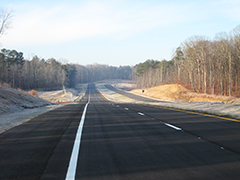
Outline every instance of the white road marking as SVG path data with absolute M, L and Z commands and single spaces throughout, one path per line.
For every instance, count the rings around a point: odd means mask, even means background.
M 86 115 L 87 108 L 90 102 L 90 95 L 89 93 L 89 98 L 88 102 L 85 106 L 81 119 L 81 120 L 79 124 L 78 130 L 75 138 L 74 145 L 72 152 L 71 157 L 68 168 L 67 174 L 65 180 L 75 180 L 76 169 L 77 165 L 78 156 L 80 148 L 81 139 L 83 127 L 85 119 L 85 115 Z
M 182 130 L 182 129 L 173 125 L 167 123 L 163 123 L 166 125 L 174 129 L 178 130 Z
M 143 116 L 146 115 L 140 112 L 138 112 L 138 114 Z

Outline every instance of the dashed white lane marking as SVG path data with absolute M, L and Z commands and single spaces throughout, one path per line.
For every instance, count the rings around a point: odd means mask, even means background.
M 75 138 L 74 145 L 72 152 L 71 157 L 68 168 L 67 174 L 65 180 L 75 180 L 76 169 L 77 165 L 78 156 L 80 148 L 81 139 L 83 127 L 85 119 L 85 117 L 88 105 L 90 102 L 90 93 L 89 96 L 89 100 L 87 104 L 86 104 L 82 115 L 81 120 L 79 124 L 78 130 Z
M 138 112 L 138 114 L 143 116 L 146 115 L 140 112 Z
M 165 125 L 177 130 L 182 130 L 182 129 L 173 125 L 166 123 L 164 123 Z

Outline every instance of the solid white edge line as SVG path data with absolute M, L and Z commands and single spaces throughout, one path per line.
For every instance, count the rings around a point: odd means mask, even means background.
M 73 148 L 69 164 L 67 174 L 65 180 L 74 180 L 75 178 L 77 164 L 78 156 L 80 148 L 81 139 L 83 127 L 85 119 L 85 117 L 88 105 L 90 102 L 90 93 L 89 95 L 89 100 L 87 104 L 85 106 L 79 125 L 75 139 Z
M 180 128 L 167 123 L 163 123 L 166 125 L 174 129 L 179 130 L 183 130 Z

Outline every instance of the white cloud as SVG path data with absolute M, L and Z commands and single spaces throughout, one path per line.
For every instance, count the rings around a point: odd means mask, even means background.
M 159 4 L 155 6 L 152 6 L 147 3 L 136 3 L 135 6 L 131 7 L 127 5 L 127 1 L 111 1 L 107 2 L 95 1 L 88 1 L 87 3 L 79 4 L 73 3 L 71 4 L 61 3 L 53 5 L 27 4 L 19 5 L 15 7 L 15 18 L 13 22 L 13 28 L 8 31 L 7 35 L 2 37 L 2 44 L 17 44 L 26 45 L 38 44 L 57 43 L 101 35 L 107 35 L 116 33 L 120 36 L 128 35 L 133 33 L 160 26 L 175 24 L 181 22 L 191 21 L 192 17 L 188 15 L 192 14 L 189 10 L 193 7 L 191 5 L 181 6 L 175 3 L 165 4 Z

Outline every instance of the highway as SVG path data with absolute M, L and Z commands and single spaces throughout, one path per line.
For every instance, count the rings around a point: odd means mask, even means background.
M 219 118 L 155 107 L 131 104 L 117 104 L 104 100 L 93 84 L 90 84 L 85 97 L 77 104 L 70 104 L 46 113 L 35 118 L 0 135 L 0 179 L 11 179 L 32 180 L 37 179 L 46 180 L 51 179 L 64 180 L 68 179 L 99 180 L 139 180 L 144 179 L 185 180 L 202 179 L 206 180 L 215 179 L 221 180 L 232 179 L 240 179 L 240 123 L 238 122 Z
M 136 95 L 131 93 L 129 93 L 120 89 L 115 88 L 111 85 L 110 84 L 106 84 L 105 87 L 112 91 L 116 91 L 115 92 L 131 98 L 134 99 L 141 101 L 152 102 L 161 102 L 163 103 L 167 101 L 164 101 L 153 99 L 148 98 L 141 96 Z

